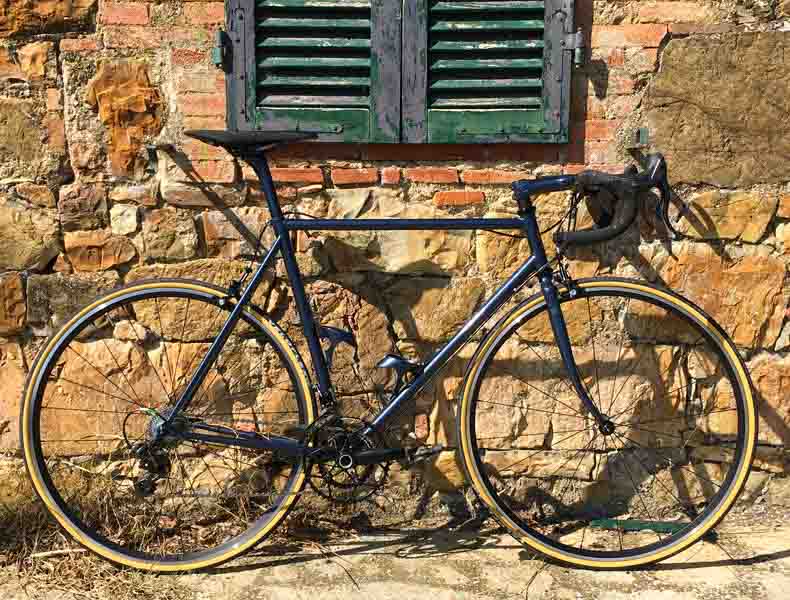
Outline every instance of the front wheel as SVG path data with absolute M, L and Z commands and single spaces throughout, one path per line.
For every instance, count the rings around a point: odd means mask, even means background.
M 32 368 L 23 400 L 21 427 L 25 461 L 36 491 L 58 522 L 82 545 L 116 564 L 151 571 L 185 571 L 213 566 L 233 558 L 265 539 L 286 516 L 302 489 L 306 477 L 304 464 L 292 464 L 273 454 L 219 444 L 188 441 L 177 432 L 206 427 L 232 437 L 237 430 L 262 435 L 285 435 L 314 421 L 316 409 L 304 366 L 289 340 L 275 324 L 251 309 L 245 310 L 186 411 L 172 418 L 174 434 L 159 435 L 160 428 L 234 307 L 223 291 L 198 281 L 162 280 L 136 283 L 104 296 L 78 313 L 47 344 Z
M 463 464 L 476 492 L 502 524 L 522 543 L 563 563 L 598 569 L 620 569 L 656 562 L 685 549 L 714 527 L 734 504 L 748 476 L 756 443 L 757 415 L 749 377 L 733 343 L 712 319 L 687 299 L 644 283 L 618 279 L 580 280 L 574 295 L 563 289 L 560 300 L 574 355 L 589 396 L 609 421 L 604 427 L 589 415 L 568 380 L 555 343 L 545 301 L 538 294 L 517 307 L 488 334 L 472 360 L 464 386 L 458 425 Z

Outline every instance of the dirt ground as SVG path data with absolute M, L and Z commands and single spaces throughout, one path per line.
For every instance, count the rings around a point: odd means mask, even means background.
M 7 600 L 216 600 L 322 600 L 363 598 L 373 600 L 500 600 L 520 598 L 534 600 L 702 600 L 728 599 L 781 600 L 790 596 L 790 479 L 773 480 L 753 502 L 736 508 L 718 528 L 715 539 L 700 543 L 674 558 L 647 569 L 604 573 L 572 569 L 546 562 L 528 552 L 489 520 L 475 521 L 442 503 L 437 495 L 416 514 L 367 507 L 353 514 L 328 513 L 294 529 L 292 537 L 210 572 L 176 576 L 158 576 L 120 571 L 83 553 L 34 559 L 0 570 L 0 598 Z

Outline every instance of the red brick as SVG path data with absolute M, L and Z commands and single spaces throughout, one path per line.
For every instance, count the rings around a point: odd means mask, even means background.
M 612 164 L 616 162 L 617 158 L 617 153 L 615 145 L 611 142 L 599 142 L 591 141 L 584 144 L 584 162 L 588 164 Z
M 185 93 L 178 96 L 178 103 L 183 115 L 188 116 L 225 116 L 225 95 L 220 93 Z
M 184 13 L 187 23 L 198 25 L 211 25 L 224 23 L 225 18 L 224 5 L 222 2 L 197 2 L 184 5 Z
M 567 175 L 575 175 L 586 170 L 592 170 L 604 172 L 612 174 L 622 174 L 624 169 L 623 165 L 619 164 L 595 164 L 573 163 L 569 163 L 564 166 L 563 172 Z
M 171 51 L 171 61 L 174 66 L 182 66 L 193 67 L 199 64 L 209 64 L 210 53 L 206 50 L 195 49 L 191 48 L 173 48 Z
M 457 183 L 459 180 L 457 170 L 453 169 L 433 167 L 420 167 L 414 168 L 406 169 L 406 178 L 412 181 L 420 183 Z
M 231 183 L 235 181 L 236 171 L 236 165 L 233 161 L 221 160 L 192 160 L 190 163 L 190 169 L 188 173 L 181 174 L 176 180 L 186 182 L 195 181 L 202 182 Z
M 231 158 L 224 149 L 202 142 L 196 139 L 187 137 L 182 144 L 182 148 L 184 152 L 192 160 L 228 160 Z
M 61 97 L 60 90 L 56 88 L 50 88 L 46 90 L 46 104 L 47 110 L 52 111 L 56 111 L 60 110 L 61 106 Z
M 476 191 L 471 191 L 455 190 L 453 191 L 441 191 L 436 193 L 433 200 L 436 207 L 461 206 L 475 204 L 480 204 L 484 203 L 486 197 L 484 192 Z
M 581 123 L 579 123 L 574 126 L 577 135 L 583 135 L 586 140 L 613 140 L 620 124 L 619 120 L 591 119 Z
M 184 73 L 178 80 L 177 88 L 180 93 L 188 92 L 211 93 L 219 92 L 224 94 L 225 86 L 224 74 L 215 70 L 211 72 L 189 71 Z
M 65 53 L 69 52 L 80 53 L 94 52 L 100 50 L 100 45 L 98 39 L 93 37 L 85 37 L 81 38 L 67 38 L 60 41 L 60 51 Z
M 625 65 L 625 48 L 610 48 L 607 53 L 606 51 L 605 60 L 608 66 L 613 67 L 620 67 Z
M 480 184 L 484 185 L 499 184 L 509 184 L 515 181 L 529 177 L 529 173 L 521 171 L 507 171 L 501 170 L 487 169 L 485 170 L 467 170 L 462 173 L 462 181 L 467 184 Z
M 658 47 L 668 32 L 668 25 L 644 24 L 637 25 L 594 26 L 592 30 L 592 48 L 620 47 Z
M 607 90 L 607 95 L 627 95 L 633 93 L 636 88 L 636 83 L 634 79 L 625 74 L 610 73 Z
M 324 179 L 323 173 L 320 168 L 273 168 L 271 171 L 274 181 L 280 183 L 323 183 Z
M 374 168 L 369 168 L 365 169 L 331 169 L 331 178 L 334 185 L 351 185 L 374 184 L 378 183 L 378 170 Z
M 399 185 L 401 182 L 401 169 L 397 167 L 387 167 L 383 169 L 382 168 L 381 179 L 383 185 Z
M 103 29 L 105 46 L 109 48 L 150 49 L 158 49 L 170 44 L 187 44 L 192 46 L 206 44 L 211 41 L 211 33 L 202 29 L 191 27 L 162 27 L 140 26 L 108 26 Z
M 103 24 L 114 25 L 146 25 L 150 23 L 148 8 L 147 4 L 132 2 L 104 2 L 100 11 L 99 22 Z
M 225 129 L 226 125 L 225 117 L 221 115 L 210 115 L 206 116 L 184 116 L 183 125 L 185 130 L 196 129 Z

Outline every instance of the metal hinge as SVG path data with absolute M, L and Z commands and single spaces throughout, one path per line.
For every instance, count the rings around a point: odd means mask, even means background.
M 573 51 L 573 57 L 574 66 L 579 67 L 584 65 L 586 58 L 586 49 L 583 32 L 580 27 L 575 33 L 566 34 L 563 44 L 565 51 Z
M 216 31 L 216 43 L 212 50 L 212 61 L 215 66 L 226 73 L 230 73 L 232 69 L 232 65 L 231 54 L 232 50 L 231 45 L 231 40 L 228 34 L 222 30 Z

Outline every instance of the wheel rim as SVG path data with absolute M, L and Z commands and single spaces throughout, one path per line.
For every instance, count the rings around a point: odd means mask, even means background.
M 691 319 L 703 341 L 678 339 L 678 323 L 659 318 L 657 310 L 667 311 L 655 294 L 638 293 L 628 286 L 587 283 L 576 301 L 565 297 L 563 308 L 582 376 L 597 406 L 614 421 L 614 433 L 605 433 L 588 418 L 582 420 L 580 400 L 552 399 L 535 382 L 562 368 L 559 361 L 528 382 L 531 408 L 499 407 L 491 409 L 490 390 L 497 389 L 495 403 L 507 404 L 506 395 L 519 387 L 510 381 L 518 370 L 517 362 L 502 362 L 502 356 L 517 357 L 512 340 L 522 330 L 522 345 L 551 347 L 553 339 L 543 303 L 539 298 L 503 326 L 473 364 L 462 412 L 462 443 L 468 471 L 481 494 L 510 529 L 530 545 L 561 560 L 592 566 L 620 566 L 649 562 L 686 547 L 717 522 L 732 503 L 747 473 L 757 427 L 743 394 L 751 391 L 733 367 L 733 358 L 717 340 L 722 335 L 713 324 L 706 334 L 697 318 Z M 604 348 L 582 343 L 586 323 L 604 322 L 598 333 L 611 333 L 611 319 L 585 304 L 606 295 L 641 302 L 649 310 L 631 311 L 630 321 L 624 314 L 615 323 L 635 339 L 627 364 L 639 365 L 638 345 L 654 347 L 674 375 L 683 363 L 689 379 L 681 380 L 684 397 L 688 395 L 689 381 L 697 385 L 696 396 L 707 396 L 709 402 L 689 417 L 696 427 L 684 433 L 678 413 L 647 417 L 617 399 L 617 390 L 638 388 L 640 380 L 628 384 L 622 375 L 608 401 L 600 394 L 608 379 L 600 367 Z M 706 502 L 704 506 L 694 500 L 700 495 L 686 489 L 687 497 L 669 494 L 678 481 L 666 478 L 662 470 L 696 481 Z M 712 365 L 701 360 L 707 354 L 718 358 L 719 378 L 729 382 L 729 394 L 720 385 L 714 398 L 710 390 Z M 631 500 L 617 510 L 611 501 L 617 494 L 606 489 L 609 480 L 632 490 Z M 652 401 L 659 399 L 654 382 L 643 373 L 641 384 Z M 657 489 L 673 501 L 660 506 L 644 501 L 649 492 L 658 497 Z M 697 513 L 670 514 L 672 505 L 695 505 Z M 712 449 L 721 450 L 723 438 L 728 438 L 727 461 L 711 455 Z M 694 349 L 679 363 L 670 359 L 684 345 Z M 689 435 L 672 449 L 665 443 L 676 435 Z M 708 468 L 717 464 L 717 478 L 704 471 L 698 474 L 695 469 Z M 674 316 L 691 317 L 673 302 Z M 617 369 L 609 366 L 609 383 L 615 384 Z M 664 397 L 678 397 L 678 390 L 667 388 Z M 505 433 L 493 451 L 491 438 Z M 536 396 L 551 404 L 549 408 L 533 402 Z M 670 469 L 667 460 L 655 461 L 657 455 L 674 459 Z M 686 455 L 685 463 L 677 460 L 678 449 Z M 590 466 L 584 460 L 590 454 L 597 458 Z M 569 311 L 569 301 L 584 310 Z M 516 441 L 518 450 L 505 458 Z M 650 409 L 649 402 L 635 398 Z M 590 362 L 599 366 L 597 375 Z M 728 406 L 720 404 L 727 397 Z
M 25 412 L 26 456 L 38 490 L 60 521 L 78 540 L 108 558 L 133 566 L 214 564 L 234 556 L 259 540 L 283 518 L 304 481 L 303 469 L 260 453 L 183 441 L 169 444 L 144 466 L 139 454 L 133 458 L 129 447 L 145 443 L 194 370 L 231 307 L 221 307 L 217 292 L 202 293 L 177 287 L 146 286 L 118 295 L 110 302 L 98 302 L 72 321 L 49 347 L 49 353 L 36 368 Z M 305 399 L 303 373 L 294 365 L 275 329 L 246 312 L 197 394 L 188 414 L 214 426 L 250 429 L 263 433 L 281 433 L 312 420 L 311 406 Z

